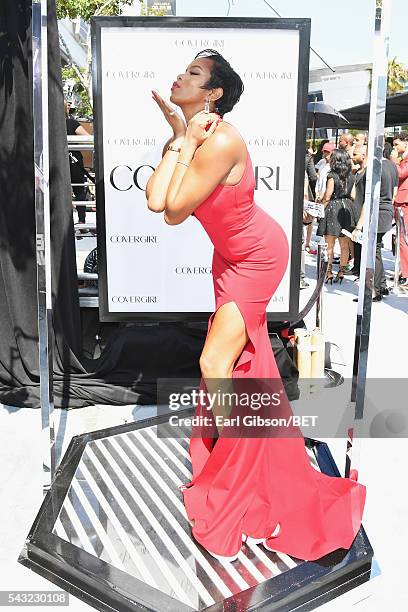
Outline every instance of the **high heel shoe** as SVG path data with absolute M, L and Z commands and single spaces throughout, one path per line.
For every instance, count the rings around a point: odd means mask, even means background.
M 333 283 L 333 279 L 334 277 L 332 271 L 332 266 L 333 265 L 329 264 L 327 270 L 325 280 L 325 284 L 327 284 L 330 282 L 331 285 Z
M 281 528 L 280 523 L 277 523 L 277 525 L 274 531 L 269 538 L 266 539 L 263 543 L 264 548 L 265 548 L 269 551 L 273 552 L 277 552 L 275 549 L 271 548 L 271 546 L 267 543 L 268 541 L 269 540 L 275 537 L 277 537 L 280 532 Z
M 335 279 L 334 280 L 335 283 L 339 282 L 341 284 L 343 280 L 346 266 L 340 266 L 340 267 Z

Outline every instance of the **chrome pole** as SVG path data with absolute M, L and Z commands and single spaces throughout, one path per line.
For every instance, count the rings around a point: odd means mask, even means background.
M 358 298 L 351 400 L 351 405 L 354 409 L 354 421 L 348 432 L 349 436 L 344 476 L 358 479 L 359 458 L 361 450 L 361 432 L 363 424 L 371 315 L 373 280 L 374 276 L 376 243 L 381 178 L 382 156 L 384 141 L 384 132 L 387 84 L 391 5 L 391 0 L 374 0 L 376 7 L 374 42 L 374 51 L 371 94 L 367 169 L 364 214 L 364 225 L 360 272 L 359 293 Z
M 43 494 L 49 490 L 55 472 L 55 442 L 54 419 L 52 310 L 50 229 L 49 166 L 48 115 L 48 70 L 47 37 L 47 0 L 32 0 L 32 39 L 33 73 L 33 123 L 34 145 L 35 197 L 37 289 L 38 313 L 39 353 L 40 395 L 41 407 L 43 463 Z
M 317 261 L 317 282 L 322 274 L 322 269 L 323 261 L 326 261 L 327 255 L 327 244 L 318 244 Z M 316 322 L 315 327 L 323 331 L 322 323 L 323 324 L 322 318 L 323 312 L 323 286 L 317 298 L 316 303 Z

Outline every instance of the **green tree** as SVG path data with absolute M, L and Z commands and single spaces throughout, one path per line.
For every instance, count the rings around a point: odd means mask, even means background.
M 388 70 L 387 93 L 388 95 L 392 95 L 397 93 L 403 90 L 405 85 L 408 80 L 408 70 L 402 63 L 397 61 L 396 56 L 388 62 Z
M 71 19 L 75 19 L 81 17 L 84 21 L 89 22 L 92 17 L 97 15 L 112 16 L 121 14 L 122 8 L 126 5 L 132 5 L 134 0 L 57 0 L 56 9 L 57 7 L 57 18 L 62 19 L 67 17 Z
M 408 70 L 403 63 L 397 61 L 396 57 L 388 61 L 387 89 L 387 96 L 393 95 L 402 91 L 408 81 Z M 371 90 L 372 84 L 372 68 L 369 69 L 370 74 L 370 78 L 369 87 Z
M 85 70 L 83 69 L 80 70 L 71 65 L 69 65 L 62 68 L 62 78 L 63 82 L 70 80 L 75 80 L 74 92 L 79 96 L 80 101 L 77 105 L 77 113 L 82 117 L 89 116 L 93 113 L 89 98 L 88 90 L 82 81 Z

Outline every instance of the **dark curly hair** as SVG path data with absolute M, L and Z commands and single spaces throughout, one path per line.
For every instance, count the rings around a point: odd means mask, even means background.
M 345 186 L 346 182 L 352 171 L 352 164 L 351 157 L 346 150 L 337 148 L 332 151 L 330 159 L 330 167 L 332 172 L 336 173 L 339 178 Z
M 383 155 L 384 158 L 389 159 L 390 159 L 391 151 L 392 153 L 393 148 L 392 144 L 389 142 L 387 140 L 384 144 Z
M 403 141 L 408 141 L 408 133 L 406 132 L 400 132 L 393 135 L 393 141 L 398 140 L 396 139 Z
M 223 96 L 217 100 L 215 110 L 221 116 L 231 111 L 235 105 L 239 100 L 244 88 L 242 80 L 238 74 L 233 69 L 229 63 L 218 51 L 211 49 L 204 49 L 197 54 L 194 59 L 200 58 L 209 58 L 212 60 L 211 75 L 209 81 L 201 88 L 208 89 L 223 88 Z

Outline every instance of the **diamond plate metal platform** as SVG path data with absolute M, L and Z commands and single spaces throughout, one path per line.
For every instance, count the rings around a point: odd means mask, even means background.
M 310 610 L 369 579 L 373 552 L 362 526 L 349 552 L 340 549 L 314 562 L 307 562 L 279 553 L 268 552 L 260 545 L 243 545 L 238 559 L 232 563 L 216 561 L 192 537 L 179 486 L 191 479 L 191 466 L 188 451 L 189 430 L 180 431 L 180 438 L 162 437 L 169 415 L 159 417 L 74 437 L 30 531 L 19 561 L 99 610 L 153 610 L 174 612 L 212 610 Z M 326 444 L 306 439 L 306 447 L 312 466 L 334 476 L 339 475 Z M 191 415 L 193 410 L 189 409 L 179 414 Z M 159 438 L 157 434 L 158 423 L 161 429 Z

